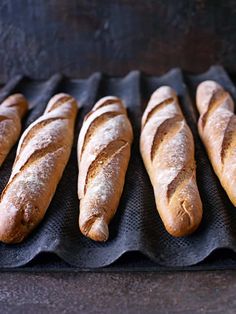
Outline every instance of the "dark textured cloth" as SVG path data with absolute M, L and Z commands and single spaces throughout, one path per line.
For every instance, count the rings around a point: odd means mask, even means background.
M 213 67 L 207 72 L 197 76 L 192 76 L 184 73 L 179 69 L 173 69 L 165 75 L 160 77 L 148 77 L 135 71 L 122 78 L 111 78 L 99 73 L 93 74 L 90 78 L 83 80 L 66 78 L 59 74 L 55 75 L 49 80 L 45 82 L 40 82 L 18 77 L 10 81 L 0 92 L 0 100 L 10 93 L 21 92 L 29 99 L 31 108 L 24 122 L 24 128 L 42 114 L 48 101 L 53 94 L 60 92 L 65 92 L 70 94 L 78 100 L 80 107 L 76 126 L 74 143 L 70 159 L 58 188 L 44 219 L 38 227 L 22 244 L 10 245 L 0 244 L 0 267 L 5 268 L 21 266 L 33 260 L 39 253 L 48 252 L 56 254 L 66 263 L 79 269 L 104 267 L 111 264 L 125 253 L 139 252 L 150 259 L 159 265 L 159 270 L 172 267 L 172 269 L 194 265 L 202 261 L 216 249 L 227 248 L 236 251 L 236 210 L 229 200 L 213 171 L 197 132 L 197 112 L 194 102 L 196 87 L 201 81 L 208 79 L 214 79 L 224 86 L 235 99 L 236 95 L 235 88 L 224 70 L 220 67 Z M 156 209 L 152 187 L 142 161 L 139 151 L 140 124 L 142 113 L 152 92 L 161 85 L 170 85 L 177 91 L 182 109 L 194 136 L 196 150 L 197 172 L 197 180 L 203 204 L 204 212 L 203 219 L 199 229 L 193 235 L 183 238 L 175 238 L 169 235 L 165 230 Z M 77 179 L 78 173 L 76 151 L 77 138 L 85 115 L 99 98 L 107 95 L 114 95 L 122 98 L 128 109 L 128 114 L 133 126 L 135 136 L 123 194 L 116 214 L 110 225 L 110 237 L 106 243 L 97 243 L 84 237 L 79 231 L 78 224 L 79 202 L 77 198 Z M 0 191 L 4 188 L 9 178 L 16 151 L 16 146 L 10 153 L 0 170 Z M 229 265 L 234 266 L 234 258 L 231 257 Z M 142 262 L 140 268 L 146 265 Z

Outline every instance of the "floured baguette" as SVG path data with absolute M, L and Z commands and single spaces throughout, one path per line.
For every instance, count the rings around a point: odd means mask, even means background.
M 164 224 L 167 231 L 174 236 L 185 236 L 196 230 L 200 223 L 202 218 L 202 205 L 196 182 L 196 169 L 194 155 L 194 143 L 192 134 L 184 118 L 178 103 L 177 95 L 173 89 L 167 86 L 162 86 L 153 93 L 142 118 L 142 129 L 140 141 L 140 149 L 143 160 L 151 181 L 154 191 L 157 209 Z
M 77 104 L 74 98 L 65 94 L 58 94 L 51 99 L 43 115 L 34 122 L 26 129 L 21 138 L 18 146 L 16 158 L 13 167 L 10 179 L 1 196 L 0 205 L 0 241 L 7 243 L 13 243 L 22 241 L 39 223 L 43 218 L 55 192 L 59 181 L 60 180 L 70 155 L 73 139 L 74 124 L 77 111 Z
M 236 116 L 234 113 L 234 103 L 229 93 L 224 90 L 219 84 L 213 81 L 205 81 L 200 84 L 197 89 L 196 100 L 198 111 L 199 109 L 200 117 L 198 123 L 198 127 L 199 133 L 207 151 L 210 160 L 215 172 L 232 203 L 236 206 Z
M 106 241 L 109 235 L 108 226 L 117 209 L 123 189 L 127 167 L 129 162 L 131 146 L 133 135 L 132 128 L 121 100 L 115 97 L 106 97 L 98 101 L 90 113 L 85 118 L 78 140 L 78 161 L 79 165 L 78 194 L 80 201 L 80 205 L 79 224 L 81 232 L 86 236 L 96 241 Z
M 15 94 L 8 97 L 0 106 L 0 166 L 1 166 L 9 152 L 18 139 L 20 135 L 21 129 L 21 120 L 26 113 L 28 109 L 28 105 L 27 101 L 23 95 L 19 94 Z

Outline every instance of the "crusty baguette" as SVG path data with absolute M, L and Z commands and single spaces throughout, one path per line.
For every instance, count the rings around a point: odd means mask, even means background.
M 9 181 L 1 196 L 0 205 L 0 241 L 7 243 L 14 243 L 22 241 L 35 227 L 42 220 L 56 190 L 56 188 L 68 161 L 72 146 L 74 125 L 77 111 L 77 103 L 71 96 L 64 94 L 58 94 L 50 100 L 44 114 L 29 126 L 23 134 L 20 140 L 15 161 Z
M 15 94 L 8 97 L 0 106 L 0 166 L 1 166 L 9 152 L 18 139 L 20 135 L 21 129 L 21 120 L 27 111 L 28 107 L 27 101 L 22 94 Z
M 80 201 L 80 205 L 79 224 L 81 232 L 86 236 L 96 241 L 106 241 L 109 235 L 108 226 L 117 209 L 123 189 L 127 167 L 130 157 L 130 153 L 133 136 L 132 128 L 127 116 L 126 110 L 123 105 L 121 99 L 114 97 L 105 97 L 98 101 L 92 110 L 85 118 L 78 140 L 78 161 L 79 165 L 78 194 Z
M 234 113 L 234 103 L 230 95 L 217 83 L 213 81 L 204 81 L 197 87 L 196 101 L 200 116 L 198 123 L 198 127 L 199 133 L 207 151 L 210 160 L 215 172 L 232 203 L 236 206 L 236 117 Z
M 171 88 L 167 86 L 162 86 L 153 93 L 142 118 L 142 129 L 140 141 L 140 148 L 142 157 L 153 187 L 157 209 L 164 224 L 167 231 L 172 235 L 177 237 L 181 236 L 185 236 L 195 231 L 201 222 L 202 214 L 202 205 L 196 182 L 196 169 L 194 155 L 194 143 L 192 134 L 182 114 L 175 91 Z

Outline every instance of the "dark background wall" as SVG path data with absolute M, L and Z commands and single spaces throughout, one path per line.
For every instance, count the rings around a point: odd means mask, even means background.
M 56 72 L 61 72 L 74 77 L 85 77 L 96 71 L 101 71 L 114 75 L 122 75 L 133 69 L 139 69 L 150 74 L 160 74 L 175 66 L 179 66 L 187 70 L 198 72 L 205 70 L 212 64 L 217 63 L 223 64 L 230 72 L 236 72 L 236 1 L 230 0 L 155 0 L 59 0 L 0 0 L 0 81 L 4 81 L 15 74 L 22 73 L 35 78 L 45 78 Z

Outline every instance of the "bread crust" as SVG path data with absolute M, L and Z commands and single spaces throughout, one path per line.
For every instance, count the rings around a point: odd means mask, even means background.
M 80 200 L 79 226 L 82 233 L 86 236 L 96 241 L 107 241 L 109 234 L 108 225 L 115 213 L 117 209 L 123 189 L 127 169 L 130 156 L 131 145 L 133 137 L 132 128 L 127 116 L 126 110 L 122 102 L 119 98 L 109 96 L 103 98 L 97 102 L 91 112 L 85 118 L 78 140 L 78 162 L 79 166 L 78 189 L 78 196 Z
M 43 218 L 55 192 L 69 158 L 73 140 L 73 135 L 75 119 L 77 111 L 77 104 L 74 98 L 66 94 L 57 94 L 49 102 L 44 114 L 34 122 L 26 129 L 21 138 L 18 147 L 17 152 L 10 179 L 1 196 L 0 205 L 0 241 L 7 243 L 12 243 L 21 242 L 40 222 Z
M 20 135 L 21 129 L 21 121 L 28 109 L 28 105 L 27 101 L 23 95 L 19 94 L 15 94 L 8 97 L 0 106 L 0 166 L 2 165 L 9 152 L 18 139 Z
M 223 89 L 223 87 L 214 81 L 204 81 L 198 86 L 196 96 L 196 102 L 200 115 L 198 123 L 198 128 L 200 136 L 204 144 L 214 170 L 232 203 L 236 206 L 236 117 L 234 113 L 234 103 L 229 93 Z
M 167 231 L 173 236 L 179 237 L 188 235 L 195 231 L 201 222 L 202 216 L 202 204 L 196 182 L 196 168 L 194 156 L 194 142 L 192 134 L 184 118 L 178 103 L 177 95 L 173 89 L 168 86 L 164 86 L 157 89 L 152 95 L 144 113 L 142 119 L 142 128 L 140 140 L 140 149 L 142 157 L 153 187 L 157 209 L 164 224 Z

